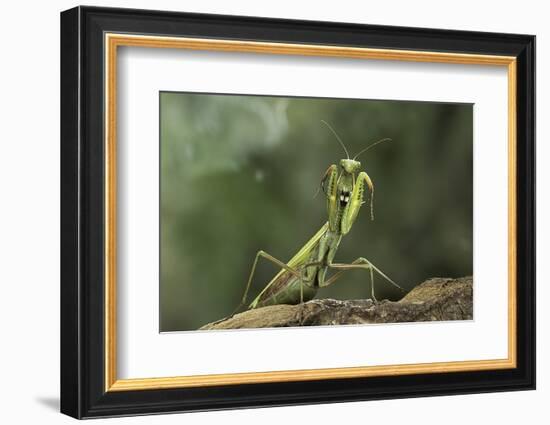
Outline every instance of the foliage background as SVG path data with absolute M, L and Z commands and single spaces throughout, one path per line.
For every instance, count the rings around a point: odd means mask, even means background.
M 350 262 L 360 256 L 366 257 L 406 289 L 433 276 L 455 277 L 472 274 L 473 190 L 473 105 L 423 102 L 224 95 L 161 92 L 160 96 L 161 144 L 160 250 L 161 258 L 160 275 L 161 331 L 191 330 L 230 314 L 239 303 L 256 251 L 263 249 L 285 262 L 314 234 L 327 218 L 323 193 L 313 198 L 326 167 L 346 156 L 334 137 L 320 120 L 329 122 L 345 143 L 351 155 L 378 139 L 389 137 L 394 141 L 380 144 L 359 158 L 375 185 L 375 221 L 369 221 L 368 208 L 364 207 L 350 233 L 343 240 L 336 258 L 337 262 Z M 332 286 L 319 291 L 317 297 L 345 299 L 368 298 L 370 294 L 368 273 L 358 270 L 349 272 Z M 271 263 L 260 262 L 249 298 L 253 299 L 277 270 Z M 401 294 L 379 278 L 375 283 L 377 298 L 397 299 Z

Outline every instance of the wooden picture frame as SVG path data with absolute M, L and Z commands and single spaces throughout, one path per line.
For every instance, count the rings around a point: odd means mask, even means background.
M 535 385 L 535 36 L 255 18 L 107 8 L 78 7 L 61 13 L 61 223 L 61 412 L 77 418 L 315 403 L 530 389 Z M 508 249 L 508 357 L 504 359 L 382 366 L 339 368 L 134 379 L 117 379 L 116 274 L 116 194 L 117 50 L 122 46 L 313 56 L 386 60 L 410 62 L 493 65 L 508 68 L 508 172 L 508 211 L 495 213 L 508 215 L 509 244 Z

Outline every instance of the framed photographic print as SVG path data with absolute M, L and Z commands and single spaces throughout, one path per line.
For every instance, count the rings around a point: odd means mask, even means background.
M 535 387 L 534 76 L 535 36 L 119 9 L 79 7 L 61 13 L 61 192 L 62 196 L 61 359 L 61 412 L 78 418 L 529 389 Z

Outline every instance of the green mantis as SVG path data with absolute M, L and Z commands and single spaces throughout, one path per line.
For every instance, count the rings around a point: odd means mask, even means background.
M 397 288 L 403 289 L 369 261 L 361 256 L 349 264 L 332 262 L 343 237 L 349 233 L 365 200 L 365 188 L 369 191 L 371 220 L 374 219 L 373 208 L 374 186 L 368 174 L 364 171 L 360 171 L 361 165 L 357 157 L 379 143 L 390 139 L 379 140 L 361 151 L 351 160 L 345 146 L 337 134 L 328 123 L 322 121 L 334 135 L 346 153 L 346 159 L 341 159 L 338 165 L 330 165 L 322 178 L 320 186 L 326 197 L 328 220 L 304 246 L 286 263 L 261 250 L 256 254 L 241 302 L 236 311 L 240 310 L 246 304 L 248 294 L 259 259 L 263 258 L 275 264 L 281 269 L 249 305 L 249 309 L 278 304 L 298 304 L 313 299 L 319 289 L 331 285 L 348 270 L 361 269 L 368 271 L 370 275 L 372 300 L 376 301 L 374 293 L 374 271 Z M 327 276 L 328 270 L 334 271 L 331 277 Z

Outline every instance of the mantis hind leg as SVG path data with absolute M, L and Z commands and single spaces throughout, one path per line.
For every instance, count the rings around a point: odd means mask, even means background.
M 340 271 L 324 282 L 321 286 L 325 287 L 331 284 L 340 277 L 346 271 L 354 269 L 364 269 L 369 270 L 371 282 L 371 296 L 373 301 L 377 302 L 374 291 L 374 273 L 375 271 L 386 280 L 396 287 L 403 291 L 405 290 L 385 274 L 368 260 L 362 257 L 361 257 L 349 264 L 337 263 L 333 263 L 328 266 L 331 268 L 340 269 Z
M 299 278 L 301 277 L 300 273 L 293 268 L 289 266 L 285 263 L 269 254 L 261 250 L 257 252 L 250 272 L 245 291 L 242 298 L 241 303 L 237 307 L 232 314 L 234 314 L 242 308 L 246 303 L 251 284 L 254 276 L 257 264 L 259 259 L 263 258 L 273 263 L 297 277 Z

